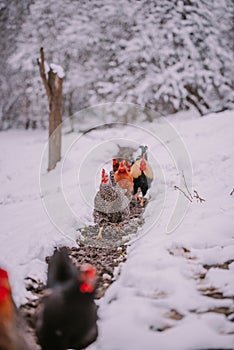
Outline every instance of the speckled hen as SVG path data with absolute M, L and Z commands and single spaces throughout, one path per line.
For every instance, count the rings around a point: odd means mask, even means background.
M 102 238 L 102 232 L 105 227 L 110 223 L 114 223 L 118 224 L 120 229 L 120 223 L 128 220 L 130 215 L 129 202 L 128 198 L 125 196 L 124 192 L 115 181 L 114 172 L 112 171 L 110 172 L 110 176 L 109 180 L 104 168 L 102 171 L 102 178 L 99 190 L 96 195 L 94 201 L 94 209 L 93 213 L 94 221 L 99 227 L 99 232 L 97 238 L 100 239 Z

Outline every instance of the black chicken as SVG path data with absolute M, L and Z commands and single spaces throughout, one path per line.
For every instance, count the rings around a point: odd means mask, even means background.
M 146 146 L 140 146 L 142 152 L 141 156 L 139 156 L 134 164 L 132 165 L 131 170 L 131 176 L 132 174 L 134 184 L 133 193 L 137 200 L 138 198 L 139 200 L 138 191 L 139 187 L 142 193 L 142 198 L 140 204 L 142 207 L 144 204 L 145 200 L 145 196 L 147 192 L 150 187 L 153 180 L 153 172 L 151 167 L 148 162 L 147 149 L 149 148 Z
M 97 308 L 94 302 L 94 298 L 96 279 L 96 269 L 91 265 L 87 264 L 81 265 L 77 270 L 68 256 L 67 250 L 65 248 L 54 253 L 49 263 L 47 285 L 47 289 L 37 316 L 36 327 L 36 332 L 40 344 L 43 350 L 64 350 L 72 348 L 77 350 L 85 348 L 97 339 Z

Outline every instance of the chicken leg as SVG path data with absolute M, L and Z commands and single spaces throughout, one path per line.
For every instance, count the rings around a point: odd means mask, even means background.
M 99 232 L 97 236 L 97 239 L 102 239 L 103 238 L 102 234 L 103 228 L 103 226 L 99 228 Z
M 133 196 L 135 197 L 138 202 L 139 199 L 139 194 L 137 193 Z

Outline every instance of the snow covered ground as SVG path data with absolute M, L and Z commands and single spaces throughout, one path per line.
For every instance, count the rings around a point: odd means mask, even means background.
M 121 274 L 99 302 L 99 325 L 100 335 L 96 343 L 90 346 L 90 350 L 149 350 L 230 349 L 234 349 L 234 261 L 234 237 L 233 224 L 234 194 L 230 196 L 233 185 L 234 163 L 233 112 L 229 111 L 204 117 L 186 113 L 166 118 L 178 130 L 173 135 L 169 133 L 165 148 L 154 135 L 158 135 L 160 126 L 157 122 L 122 128 L 95 130 L 82 137 L 78 134 L 66 134 L 63 139 L 63 161 L 50 175 L 46 171 L 46 156 L 42 157 L 47 137 L 46 132 L 7 131 L 0 134 L 0 181 L 1 187 L 0 208 L 1 232 L 0 265 L 8 269 L 15 299 L 18 305 L 25 302 L 27 297 L 24 278 L 29 276 L 46 280 L 46 264 L 44 260 L 57 245 L 73 245 L 78 234 L 76 229 L 92 222 L 92 201 L 98 186 L 101 167 L 110 168 L 111 158 L 118 149 L 117 144 L 135 146 L 146 143 L 149 147 L 150 161 L 156 175 L 150 194 L 151 198 L 145 212 L 146 223 L 128 249 L 128 260 L 121 267 Z M 206 202 L 200 203 L 195 199 L 191 202 L 181 193 L 184 208 L 180 214 L 182 219 L 187 209 L 187 214 L 177 228 L 171 233 L 166 232 L 179 192 L 173 189 L 175 184 L 187 192 L 178 170 L 182 167 L 174 163 L 168 150 L 178 132 L 190 156 L 193 169 L 193 187 Z M 219 293 L 220 298 L 208 296 L 209 292 Z M 189 172 L 184 169 L 186 177 L 190 188 Z M 150 126 L 151 134 L 147 131 Z

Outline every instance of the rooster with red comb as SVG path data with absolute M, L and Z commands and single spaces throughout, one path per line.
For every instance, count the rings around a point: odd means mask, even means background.
M 143 206 L 145 201 L 145 196 L 147 192 L 150 187 L 154 177 L 152 169 L 148 161 L 148 157 L 147 152 L 148 147 L 146 146 L 140 146 L 141 151 L 141 155 L 132 166 L 131 169 L 131 174 L 133 178 L 134 185 L 133 192 L 134 195 L 137 200 L 139 199 L 138 190 L 139 188 L 143 196 L 142 197 L 140 203 L 141 206 Z

